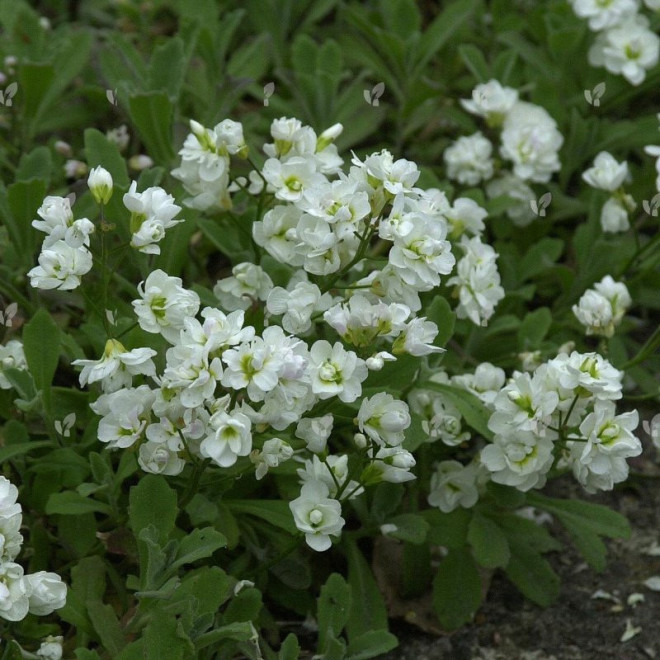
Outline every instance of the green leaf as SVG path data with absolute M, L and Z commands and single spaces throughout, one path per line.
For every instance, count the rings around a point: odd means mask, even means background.
M 72 588 L 81 598 L 83 602 L 92 601 L 92 600 L 101 602 L 106 588 L 106 569 L 103 560 L 97 556 L 92 556 L 81 559 L 71 570 L 72 582 Z
M 379 4 L 381 13 L 383 17 L 387 30 L 406 40 L 420 30 L 422 18 L 418 7 L 414 0 L 382 0 Z
M 232 590 L 234 579 L 229 577 L 225 571 L 216 566 L 205 566 L 197 571 L 187 575 L 179 585 L 172 596 L 172 601 L 184 601 L 195 598 L 199 614 L 209 613 L 215 614 L 224 603 L 233 595 Z
M 350 615 L 346 627 L 348 639 L 352 641 L 372 630 L 387 630 L 388 624 L 387 614 L 382 595 L 379 590 L 370 567 L 361 551 L 353 539 L 346 537 L 343 541 L 345 547 L 348 566 L 348 572 L 347 579 L 351 589 Z
M 480 4 L 479 0 L 458 0 L 452 4 L 443 8 L 441 12 L 424 32 L 416 47 L 415 68 L 415 75 L 423 70 L 428 63 L 445 44 L 472 16 Z
M 324 653 L 329 638 L 338 638 L 349 618 L 351 603 L 351 588 L 339 573 L 332 573 L 322 587 L 318 601 L 318 611 L 317 616 L 319 631 L 319 650 Z
M 475 511 L 470 522 L 468 533 L 468 542 L 472 548 L 475 559 L 482 567 L 489 568 L 503 567 L 508 564 L 511 555 L 507 538 L 496 523 Z
M 293 535 L 297 534 L 297 530 L 289 507 L 287 502 L 279 500 L 235 500 L 233 501 L 225 500 L 224 503 L 233 513 L 241 513 L 254 516 L 264 520 L 275 526 L 288 532 Z
M 606 563 L 606 548 L 599 536 L 606 536 L 612 538 L 630 538 L 630 527 L 626 517 L 604 506 L 577 500 L 565 500 L 548 498 L 537 494 L 533 494 L 528 500 L 531 505 L 553 514 L 562 523 L 569 533 L 575 545 L 585 559 L 595 570 L 600 571 L 604 570 Z
M 472 74 L 478 83 L 487 83 L 492 77 L 490 72 L 490 68 L 481 50 L 472 44 L 462 44 L 458 47 L 458 51 L 465 64 Z
M 427 320 L 434 322 L 438 327 L 438 334 L 434 340 L 432 345 L 443 348 L 452 336 L 454 331 L 456 316 L 446 299 L 442 295 L 437 295 L 426 311 Z
M 469 426 L 481 434 L 485 439 L 492 439 L 492 433 L 488 427 L 488 421 L 490 417 L 490 413 L 476 396 L 469 392 L 460 388 L 449 385 L 441 384 L 429 381 L 420 384 L 420 388 L 429 389 L 440 392 L 457 408 Z
M 37 389 L 42 391 L 45 405 L 50 399 L 50 387 L 58 364 L 60 352 L 60 330 L 44 307 L 40 308 L 30 321 L 25 326 L 23 332 L 23 341 L 26 360 Z
M 36 212 L 45 197 L 47 186 L 46 181 L 39 179 L 33 179 L 29 181 L 18 181 L 7 186 L 7 206 L 3 215 L 10 237 L 20 251 L 20 256 L 24 259 L 24 263 L 32 265 L 34 250 L 36 243 L 36 232 L 31 226 L 31 221 L 37 217 Z
M 560 580 L 549 564 L 540 554 L 525 549 L 521 546 L 511 547 L 511 559 L 505 571 L 509 578 L 525 597 L 543 607 L 549 606 L 559 595 Z
M 253 257 L 253 253 L 250 242 L 249 237 L 244 234 L 234 225 L 223 219 L 222 220 L 205 218 L 201 218 L 196 222 L 204 235 L 208 238 L 210 242 L 235 264 Z
M 451 549 L 446 557 L 441 562 L 433 582 L 433 606 L 443 627 L 449 630 L 454 630 L 471 621 L 481 602 L 481 583 L 477 567 L 469 551 L 464 547 Z
M 50 445 L 51 441 L 33 441 L 35 442 L 30 442 L 8 445 L 9 446 L 0 447 L 0 464 L 1 464 L 10 459 L 27 453 L 36 449 L 42 448 Z
M 257 618 L 263 606 L 261 593 L 258 589 L 249 587 L 243 589 L 232 599 L 227 608 L 224 615 L 224 621 L 227 623 L 247 621 L 255 621 Z
M 110 652 L 114 657 L 127 644 L 115 612 L 109 604 L 104 604 L 100 601 L 96 600 L 88 600 L 86 603 L 89 617 L 106 651 Z
M 195 642 L 195 649 L 200 650 L 218 642 L 224 640 L 247 641 L 251 639 L 255 633 L 254 628 L 250 621 L 240 621 L 224 625 L 199 637 Z
M 280 648 L 277 658 L 280 660 L 298 660 L 301 649 L 296 636 L 291 632 L 285 639 Z
M 546 552 L 556 550 L 560 550 L 562 546 L 560 542 L 551 535 L 545 528 L 530 520 L 514 514 L 499 514 L 497 518 L 498 525 L 507 536 L 512 552 L 515 546 L 525 548 L 530 551 L 539 552 Z
M 428 542 L 433 545 L 444 546 L 450 548 L 462 548 L 467 541 L 467 537 L 472 513 L 463 508 L 459 508 L 449 513 L 444 513 L 436 509 L 429 509 L 423 512 L 423 516 L 429 524 Z
M 73 491 L 66 491 L 61 493 L 55 493 L 51 494 L 47 502 L 45 510 L 47 514 L 79 515 L 84 513 L 97 512 L 107 515 L 112 515 L 112 508 L 107 504 L 84 497 Z
M 118 147 L 115 143 L 108 140 L 105 135 L 96 129 L 92 128 L 88 128 L 84 132 L 85 153 L 88 164 L 91 168 L 101 166 L 107 170 L 112 176 L 114 185 L 124 187 L 128 187 L 130 183 L 127 171 L 126 163 L 119 151 Z
M 150 525 L 154 526 L 158 531 L 161 541 L 165 541 L 173 530 L 178 511 L 177 504 L 177 493 L 169 487 L 165 478 L 161 476 L 147 474 L 143 476 L 137 485 L 131 488 L 129 496 L 129 518 L 131 527 L 135 535 Z
M 149 73 L 147 81 L 148 90 L 167 92 L 171 101 L 176 102 L 179 96 L 187 67 L 187 59 L 184 52 L 184 42 L 179 36 L 171 37 L 161 44 L 154 50 L 149 67 Z
M 144 630 L 144 638 L 145 660 L 184 660 L 195 656 L 193 644 L 180 628 L 180 624 L 174 616 L 168 615 L 161 611 L 155 610 L 149 623 Z
M 371 658 L 379 657 L 398 646 L 398 639 L 386 630 L 373 630 L 365 633 L 348 644 L 346 651 L 346 660 L 367 660 Z
M 149 92 L 130 95 L 128 102 L 129 114 L 139 133 L 140 137 L 144 143 L 148 152 L 154 159 L 157 164 L 167 166 L 174 156 L 172 133 L 173 114 L 174 108 L 165 92 Z
M 526 251 L 525 255 L 521 261 L 518 270 L 519 282 L 523 282 L 541 273 L 554 265 L 561 255 L 564 248 L 564 243 L 561 239 L 545 237 L 538 242 Z
M 38 146 L 29 153 L 22 155 L 16 174 L 16 181 L 29 181 L 33 179 L 38 179 L 44 181 L 47 187 L 50 181 L 52 164 L 52 159 L 50 150 L 45 146 Z
M 388 524 L 392 524 L 396 526 L 396 530 L 388 533 L 388 536 L 415 544 L 421 544 L 426 540 L 429 524 L 421 515 L 415 514 L 401 514 L 388 520 Z
M 518 338 L 520 350 L 524 351 L 535 350 L 539 348 L 541 341 L 545 338 L 552 323 L 552 313 L 548 307 L 542 307 L 526 314 L 518 330 Z
M 206 527 L 202 529 L 195 529 L 190 533 L 183 537 L 179 543 L 176 560 L 169 566 L 170 570 L 174 570 L 185 564 L 189 564 L 202 558 L 209 557 L 218 549 L 227 545 L 225 536 L 211 527 Z

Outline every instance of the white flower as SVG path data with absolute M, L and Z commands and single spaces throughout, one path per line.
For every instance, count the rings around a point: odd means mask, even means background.
M 645 153 L 655 157 L 656 161 L 655 165 L 657 174 L 656 183 L 656 188 L 660 193 L 660 145 L 649 145 L 644 148 Z
M 447 169 L 447 176 L 465 185 L 474 186 L 491 178 L 493 174 L 492 143 L 479 132 L 470 136 L 461 137 L 449 146 L 444 152 L 443 156 Z
M 394 342 L 392 346 L 392 352 L 396 355 L 404 353 L 418 357 L 442 352 L 446 349 L 432 345 L 439 331 L 437 326 L 434 322 L 426 320 L 426 317 L 416 317 L 406 324 L 401 333 Z
M 262 175 L 275 192 L 275 198 L 289 202 L 299 201 L 306 189 L 324 183 L 326 180 L 324 176 L 316 171 L 316 164 L 314 159 L 296 156 L 283 162 L 275 158 L 267 159 L 262 169 Z
M 40 571 L 35 573 L 26 575 L 24 578 L 28 585 L 29 611 L 33 614 L 41 616 L 47 615 L 56 610 L 62 608 L 66 604 L 67 586 L 56 573 L 43 571 Z
M 591 168 L 582 173 L 582 177 L 591 187 L 602 190 L 613 192 L 619 188 L 629 176 L 628 165 L 626 161 L 620 163 L 608 152 L 602 151 L 597 155 Z
M 541 437 L 534 433 L 527 431 L 516 430 L 515 432 L 510 431 L 505 435 L 496 435 L 492 443 L 486 446 L 480 453 L 480 461 L 491 473 L 491 478 L 494 482 L 514 487 L 524 492 L 534 488 L 540 488 L 546 483 L 546 476 L 553 463 L 553 441 L 548 437 Z
M 608 337 L 613 336 L 615 326 L 619 324 L 622 318 L 632 301 L 627 288 L 623 283 L 616 283 L 609 274 L 600 282 L 594 285 L 594 289 L 587 290 L 580 299 L 577 305 L 573 305 L 573 312 L 577 318 L 586 328 L 586 333 Z
M 107 204 L 112 196 L 113 190 L 113 181 L 112 177 L 108 171 L 102 167 L 98 166 L 90 171 L 88 179 L 88 186 L 97 204 Z
M 254 450 L 250 455 L 250 460 L 256 466 L 255 475 L 256 480 L 260 480 L 266 475 L 270 468 L 276 467 L 282 462 L 289 460 L 293 455 L 293 449 L 288 443 L 278 438 L 271 438 L 264 442 L 262 450 Z
M 230 413 L 219 411 L 209 418 L 208 429 L 208 434 L 202 441 L 200 445 L 200 452 L 203 457 L 212 459 L 219 467 L 229 467 L 235 464 L 239 456 L 248 456 L 252 448 L 251 420 L 244 414 L 236 411 Z
M 159 269 L 152 272 L 145 281 L 140 283 L 137 288 L 141 298 L 132 302 L 140 327 L 144 330 L 151 333 L 160 333 L 171 343 L 176 343 L 179 339 L 180 332 L 184 325 L 184 320 L 188 317 L 195 316 L 199 309 L 200 302 L 199 297 L 195 292 L 184 289 L 180 278 L 167 275 L 164 271 Z
M 494 127 L 499 126 L 518 100 L 518 94 L 516 90 L 508 87 L 503 87 L 497 80 L 490 80 L 489 82 L 477 85 L 473 91 L 471 100 L 461 99 L 460 103 L 467 111 L 473 114 L 484 117 L 490 125 Z
M 131 211 L 130 228 L 132 234 L 131 246 L 136 248 L 141 252 L 149 254 L 160 254 L 160 248 L 157 244 L 164 236 L 166 230 L 185 220 L 174 218 L 182 208 L 174 204 L 174 198 L 159 187 L 150 187 L 141 193 L 137 193 L 137 182 L 133 181 L 128 191 L 123 197 L 123 202 L 127 209 Z
M 354 401 L 361 395 L 362 389 L 361 383 L 367 378 L 368 371 L 364 361 L 351 351 L 346 351 L 339 341 L 332 346 L 325 339 L 314 342 L 310 350 L 309 370 L 312 386 L 312 391 L 321 399 L 327 399 L 336 395 L 342 402 L 349 403 Z
M 313 549 L 317 551 L 324 551 L 330 548 L 332 544 L 330 536 L 339 537 L 345 521 L 341 516 L 341 506 L 339 502 L 328 497 L 328 489 L 322 482 L 314 481 L 308 481 L 302 486 L 300 496 L 289 504 L 297 528 L 305 534 L 306 543 Z
M 591 353 L 581 354 L 575 351 L 568 356 L 564 354 L 559 355 L 552 361 L 560 368 L 559 381 L 561 386 L 572 391 L 579 387 L 591 394 L 597 399 L 610 400 L 616 400 L 622 398 L 622 384 L 623 372 L 616 369 L 605 359 L 597 353 Z
M 575 14 L 581 18 L 589 19 L 589 28 L 593 31 L 598 31 L 613 27 L 619 24 L 625 19 L 635 14 L 638 9 L 638 0 L 570 0 Z
M 392 337 L 398 335 L 405 327 L 405 321 L 410 315 L 410 309 L 404 305 L 396 303 L 386 304 L 380 301 L 372 304 L 363 294 L 356 293 L 345 303 L 340 303 L 327 310 L 324 314 L 324 320 L 341 336 L 344 341 L 360 347 L 369 346 L 379 337 Z
M 483 362 L 477 366 L 474 374 L 464 374 L 452 376 L 450 382 L 464 388 L 476 395 L 481 401 L 487 405 L 492 404 L 498 392 L 505 385 L 506 377 L 504 370 L 495 366 L 488 362 Z
M 33 220 L 31 224 L 35 228 L 49 235 L 58 227 L 68 228 L 73 224 L 74 220 L 73 214 L 71 208 L 71 203 L 70 198 L 54 196 L 47 196 L 37 211 L 42 220 Z
M 476 464 L 465 466 L 454 460 L 447 460 L 437 464 L 430 483 L 430 490 L 427 500 L 430 505 L 438 508 L 444 513 L 449 513 L 458 507 L 469 508 L 473 507 L 477 502 L 479 495 L 477 484 L 477 476 L 478 472 Z
M 18 496 L 18 488 L 3 476 L 0 476 L 0 517 L 7 517 L 21 514 L 22 509 L 20 504 L 17 502 Z
M 128 448 L 137 442 L 143 435 L 147 425 L 151 419 L 151 407 L 155 398 L 155 393 L 145 384 L 137 388 L 129 388 L 102 395 L 99 399 L 90 406 L 95 413 L 102 416 L 98 426 L 98 440 L 107 444 L 111 448 Z
M 184 206 L 203 211 L 219 211 L 231 209 L 232 204 L 229 187 L 229 176 L 227 171 L 221 176 L 211 180 L 203 179 L 200 173 L 201 169 L 199 163 L 184 160 L 179 167 L 171 171 L 171 175 L 182 182 L 185 190 L 191 196 L 183 200 Z
M 295 267 L 303 265 L 305 254 L 297 249 L 299 241 L 296 229 L 302 213 L 297 207 L 290 205 L 279 205 L 266 212 L 261 221 L 254 222 L 252 226 L 252 232 L 255 242 L 278 261 Z
M 268 311 L 274 315 L 282 315 L 282 327 L 291 334 L 297 335 L 307 332 L 312 326 L 311 317 L 314 312 L 326 307 L 331 298 L 328 294 L 322 294 L 317 285 L 304 281 L 299 281 L 295 283 L 290 282 L 287 288 L 275 287 L 268 293 L 267 304 Z
M 62 646 L 63 640 L 63 636 L 47 636 L 41 644 L 39 649 L 36 652 L 36 656 L 45 660 L 61 660 L 63 653 Z
M 425 219 L 421 215 L 416 215 L 417 220 L 405 236 L 395 237 L 395 242 L 388 255 L 389 261 L 403 281 L 421 291 L 427 291 L 440 284 L 440 275 L 450 273 L 455 263 L 450 244 L 446 239 L 446 224 L 435 222 L 431 218 Z
M 244 343 L 223 353 L 222 359 L 226 366 L 221 381 L 223 386 L 235 389 L 247 388 L 248 397 L 253 401 L 262 401 L 266 393 L 274 389 L 278 384 L 280 370 L 284 364 L 284 356 L 271 342 L 267 342 L 260 337 L 255 337 L 252 341 Z
M 139 348 L 127 351 L 117 339 L 108 339 L 102 357 L 98 360 L 87 360 L 79 359 L 72 362 L 73 366 L 83 366 L 80 376 L 80 384 L 83 388 L 86 384 L 101 381 L 104 392 L 112 392 L 125 387 L 130 387 L 133 375 L 140 374 L 153 377 L 156 375 L 155 366 L 151 358 L 157 354 L 155 350 L 148 348 Z
M 551 416 L 558 406 L 559 398 L 557 393 L 548 389 L 542 379 L 526 373 L 516 373 L 514 378 L 498 393 L 493 402 L 494 412 L 489 419 L 488 426 L 495 433 L 504 435 L 513 430 L 528 431 L 535 433 L 541 433 L 549 422 Z
M 59 240 L 43 249 L 38 259 L 40 265 L 31 269 L 28 273 L 32 287 L 49 290 L 50 289 L 71 290 L 77 288 L 81 283 L 80 277 L 91 270 L 93 262 L 91 253 L 84 247 L 73 248 L 64 240 Z
M 365 470 L 361 478 L 362 483 L 374 484 L 383 481 L 393 483 L 401 483 L 416 479 L 415 475 L 410 472 L 411 468 L 415 466 L 416 462 L 412 454 L 406 450 L 400 447 L 381 447 L 374 456 L 373 461 Z
M 4 369 L 11 369 L 26 370 L 28 369 L 22 342 L 16 338 L 8 341 L 6 345 L 0 345 L 0 389 L 11 389 L 13 386 L 3 373 Z
M 363 163 L 354 155 L 352 162 L 355 167 L 361 170 L 366 179 L 365 183 L 375 189 L 383 189 L 391 196 L 395 196 L 400 193 L 406 193 L 411 192 L 413 187 L 420 175 L 420 171 L 414 162 L 403 159 L 394 160 L 391 153 L 386 150 L 370 154 Z M 351 173 L 353 174 L 353 167 Z
M 112 143 L 116 144 L 120 151 L 123 152 L 127 147 L 130 141 L 130 137 L 126 125 L 123 124 L 116 128 L 108 130 L 106 134 L 107 139 Z
M 506 208 L 507 215 L 516 226 L 523 227 L 529 225 L 537 216 L 532 210 L 530 202 L 537 199 L 535 193 L 524 181 L 514 174 L 508 172 L 503 174 L 498 178 L 491 180 L 486 187 L 486 192 L 489 198 L 493 198 L 505 196 L 514 202 Z
M 295 436 L 302 439 L 306 442 L 307 449 L 315 453 L 321 453 L 325 450 L 328 439 L 332 432 L 334 419 L 332 414 L 329 413 L 321 417 L 315 418 L 304 418 L 299 421 L 296 428 Z
M 179 457 L 178 452 L 171 450 L 166 444 L 148 441 L 140 445 L 138 456 L 138 463 L 145 472 L 156 474 L 162 474 L 171 476 L 180 474 L 185 466 L 185 461 Z M 153 425 L 146 428 L 148 432 Z
M 223 373 L 221 359 L 210 354 L 203 345 L 195 344 L 185 345 L 181 344 L 168 349 L 166 356 L 167 365 L 161 380 L 161 387 L 171 390 L 180 390 L 180 403 L 187 408 L 197 408 L 213 397 L 217 384 Z
M 558 152 L 563 143 L 563 138 L 554 119 L 541 107 L 529 103 L 518 101 L 509 112 L 504 123 L 501 139 L 500 153 L 504 158 L 513 162 L 515 174 L 522 179 L 544 183 L 549 181 L 553 173 L 560 169 Z
M 641 442 L 631 433 L 638 426 L 639 416 L 636 410 L 615 416 L 615 405 L 610 401 L 597 401 L 593 412 L 586 416 L 579 428 L 581 437 L 587 441 L 570 441 L 568 444 L 575 477 L 589 493 L 593 493 L 599 490 L 611 490 L 614 484 L 625 480 L 628 475 L 628 467 L 625 459 L 639 455 L 642 450 Z
M 273 286 L 273 282 L 267 273 L 258 265 L 248 262 L 243 262 L 233 267 L 231 276 L 218 281 L 213 289 L 214 294 L 218 299 L 222 307 L 229 312 L 239 309 L 247 310 L 256 300 L 265 301 Z
M 312 456 L 312 460 L 305 460 L 304 467 L 296 470 L 301 482 L 315 481 L 323 483 L 327 488 L 330 497 L 335 498 L 340 487 L 345 494 L 355 497 L 365 489 L 359 487 L 358 483 L 354 481 L 347 481 L 348 477 L 348 454 L 336 455 L 329 454 L 323 461 L 316 455 Z
M 484 231 L 485 227 L 483 220 L 487 217 L 488 212 L 472 200 L 468 198 L 456 198 L 452 206 L 445 211 L 444 216 L 448 222 L 449 226 L 449 237 L 455 240 L 465 233 L 477 235 Z
M 25 618 L 29 609 L 29 586 L 25 578 L 23 569 L 20 565 L 10 561 L 5 562 L 0 562 L 0 617 L 8 621 L 19 621 Z
M 601 227 L 604 232 L 611 233 L 620 233 L 628 230 L 630 226 L 628 215 L 629 210 L 634 210 L 635 204 L 630 195 L 625 195 L 624 197 L 614 196 L 609 199 L 604 205 L 601 211 L 600 220 Z
M 604 66 L 609 72 L 623 75 L 632 85 L 639 85 L 644 81 L 647 71 L 655 66 L 658 62 L 660 50 L 660 37 L 648 28 L 648 19 L 640 14 L 635 14 L 622 23 L 599 34 L 589 52 L 589 63 L 593 66 Z
M 378 445 L 397 446 L 403 442 L 405 430 L 410 426 L 411 420 L 408 405 L 403 401 L 396 399 L 388 393 L 380 392 L 369 398 L 363 399 L 357 415 L 357 421 L 360 431 L 366 434 Z
M 18 505 L 18 512 L 9 515 L 5 514 L 0 516 L 0 562 L 5 561 L 12 561 L 19 553 L 24 539 L 20 533 L 20 529 L 22 524 L 22 515 L 20 505 Z
M 493 314 L 498 303 L 505 295 L 504 289 L 500 285 L 500 277 L 496 264 L 497 254 L 490 245 L 482 243 L 479 237 L 468 238 L 463 236 L 459 246 L 464 250 L 465 254 L 459 261 L 456 270 L 457 274 L 448 280 L 447 284 L 456 286 L 459 299 L 459 304 L 456 310 L 458 318 L 468 318 L 477 325 L 485 325 Z

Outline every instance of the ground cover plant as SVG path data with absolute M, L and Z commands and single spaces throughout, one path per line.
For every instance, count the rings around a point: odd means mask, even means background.
M 0 633 L 2 658 L 372 658 L 397 647 L 388 619 L 401 603 L 427 603 L 434 630 L 453 631 L 474 619 L 496 571 L 539 607 L 555 602 L 560 583 L 546 556 L 571 542 L 594 572 L 606 567 L 606 540 L 630 533 L 624 515 L 589 500 L 593 494 L 614 489 L 629 477 L 629 459 L 660 448 L 658 360 L 660 161 L 658 2 L 649 0 L 514 2 L 298 1 L 4 2 L 0 1 L 3 65 L 0 104 L 0 418 Z M 545 486 L 579 483 L 581 498 L 548 496 Z

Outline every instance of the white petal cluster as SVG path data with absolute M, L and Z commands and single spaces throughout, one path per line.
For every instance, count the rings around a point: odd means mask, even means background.
M 133 181 L 128 191 L 123 197 L 124 206 L 131 212 L 130 221 L 130 229 L 132 236 L 130 244 L 139 251 L 146 254 L 160 254 L 160 247 L 158 243 L 164 238 L 166 230 L 184 221 L 182 218 L 174 219 L 182 208 L 174 203 L 174 198 L 159 187 L 150 187 L 141 193 L 137 193 L 137 182 Z
M 461 99 L 461 104 L 468 112 L 485 118 L 490 126 L 500 126 L 509 112 L 518 101 L 518 92 L 512 88 L 504 87 L 496 80 L 490 80 L 489 82 L 477 85 L 472 93 L 472 98 L 468 100 Z
M 532 374 L 516 372 L 507 384 L 498 392 L 490 405 L 493 411 L 487 425 L 494 434 L 493 441 L 482 449 L 479 460 L 495 482 L 513 486 L 523 491 L 544 486 L 550 468 L 559 464 L 571 468 L 578 481 L 590 492 L 609 489 L 627 477 L 628 467 L 625 459 L 641 453 L 641 443 L 631 434 L 638 422 L 637 411 L 616 415 L 614 402 L 622 396 L 622 374 L 597 353 L 582 354 L 574 351 L 570 355 L 563 353 L 536 368 Z
M 626 161 L 620 163 L 608 152 L 603 151 L 598 154 L 595 159 L 592 167 L 582 173 L 582 177 L 591 187 L 609 192 L 613 192 L 619 188 L 629 176 L 628 165 Z
M 41 219 L 32 221 L 32 226 L 46 234 L 38 260 L 39 264 L 28 272 L 31 286 L 42 289 L 51 289 L 72 290 L 80 285 L 81 277 L 91 270 L 93 263 L 92 254 L 88 249 L 90 242 L 89 236 L 95 229 L 93 223 L 87 218 L 74 219 L 69 198 L 47 196 L 37 212 Z
M 478 480 L 479 467 L 475 462 L 465 466 L 454 460 L 446 460 L 437 464 L 431 478 L 430 491 L 427 500 L 430 505 L 438 508 L 444 513 L 448 513 L 459 507 L 470 508 L 475 505 L 479 497 Z
M 615 328 L 621 321 L 632 302 L 628 289 L 623 283 L 614 281 L 612 277 L 608 275 L 599 282 L 595 284 L 593 289 L 588 289 L 572 309 L 574 314 L 580 323 L 585 326 L 587 335 L 596 335 L 608 337 L 613 336 Z
M 611 73 L 622 75 L 631 85 L 639 85 L 645 80 L 647 72 L 658 63 L 660 52 L 660 38 L 649 26 L 649 20 L 641 11 L 639 0 L 570 0 L 574 11 L 578 17 L 588 19 L 589 28 L 598 34 L 589 52 L 588 58 L 591 65 L 597 67 L 604 67 Z M 644 4 L 651 10 L 657 11 L 657 0 L 645 0 Z
M 487 181 L 492 177 L 494 166 L 492 156 L 493 147 L 490 141 L 479 132 L 473 135 L 461 137 L 449 146 L 444 152 L 443 157 L 446 165 L 448 177 L 468 186 L 474 186 L 483 181 Z
M 40 616 L 49 614 L 65 605 L 67 589 L 66 585 L 56 573 L 41 571 L 26 575 L 22 566 L 14 562 L 21 548 L 23 538 L 19 531 L 22 524 L 22 509 L 17 500 L 19 491 L 5 476 L 0 476 L 0 617 L 8 621 L 20 621 L 29 613 Z
M 491 246 L 481 242 L 479 237 L 468 238 L 464 236 L 459 245 L 464 251 L 464 256 L 458 261 L 457 274 L 448 280 L 447 284 L 455 286 L 459 302 L 456 312 L 459 318 L 468 318 L 477 325 L 485 325 L 493 314 L 498 303 L 504 296 L 504 290 L 500 284 L 500 277 L 496 264 L 497 254 Z
M 11 339 L 5 345 L 0 344 L 0 389 L 8 390 L 12 388 L 12 384 L 3 373 L 7 369 L 27 370 L 28 368 L 22 341 L 17 339 Z

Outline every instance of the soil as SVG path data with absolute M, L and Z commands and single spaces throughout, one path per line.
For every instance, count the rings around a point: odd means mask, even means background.
M 660 539 L 660 468 L 650 460 L 653 452 L 647 450 L 633 467 L 642 474 L 632 477 L 621 489 L 588 499 L 616 509 L 630 520 L 632 531 L 630 539 L 608 540 L 608 564 L 605 572 L 597 573 L 587 566 L 567 539 L 562 553 L 551 553 L 546 556 L 562 580 L 560 597 L 553 606 L 543 609 L 525 600 L 503 575 L 495 573 L 487 598 L 472 624 L 449 635 L 435 637 L 421 632 L 409 625 L 393 622 L 392 631 L 400 638 L 400 647 L 383 657 L 387 660 L 573 660 L 607 659 L 628 660 L 660 658 L 660 592 L 655 592 L 643 585 L 646 578 L 660 574 L 660 550 L 648 552 Z M 562 480 L 551 494 L 560 497 L 586 497 L 572 482 Z M 626 641 L 622 641 L 623 633 L 631 626 L 639 631 Z M 627 601 L 632 594 L 643 594 L 643 600 L 635 605 Z M 599 590 L 612 598 L 592 597 Z

